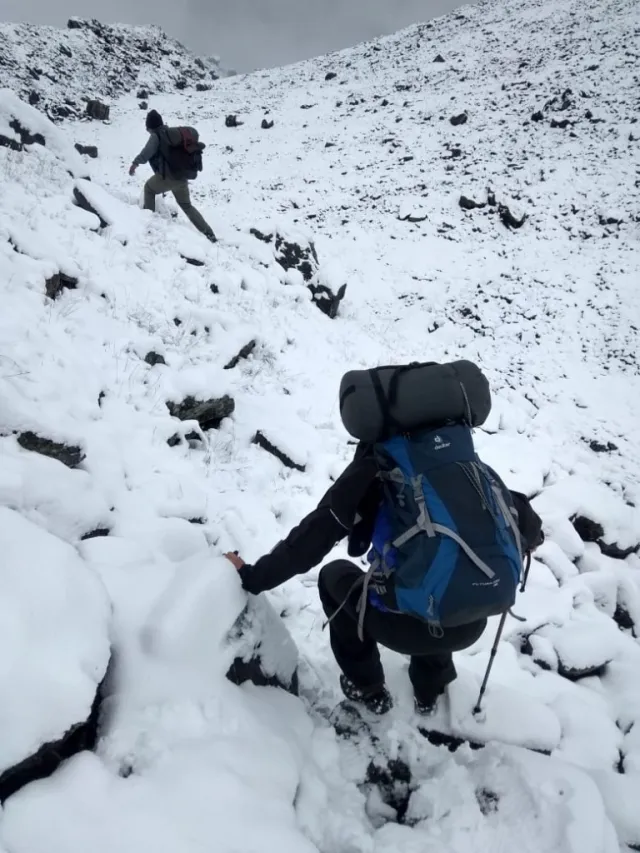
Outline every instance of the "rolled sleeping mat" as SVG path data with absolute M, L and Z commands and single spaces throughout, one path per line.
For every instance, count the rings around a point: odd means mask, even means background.
M 477 427 L 486 421 L 491 409 L 491 398 L 488 380 L 476 365 L 466 359 L 449 363 L 417 363 L 401 366 L 383 366 L 367 370 L 355 370 L 347 372 L 342 379 L 340 389 L 340 412 L 344 426 L 353 437 L 365 442 L 375 442 L 402 432 L 408 432 L 431 425 L 438 426 L 450 421 L 466 421 Z

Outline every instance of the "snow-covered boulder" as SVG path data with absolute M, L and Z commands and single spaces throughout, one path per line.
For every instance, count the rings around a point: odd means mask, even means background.
M 19 152 L 31 145 L 38 144 L 44 147 L 65 164 L 68 171 L 74 176 L 82 177 L 87 175 L 87 170 L 82 158 L 66 135 L 53 125 L 51 121 L 33 107 L 23 102 L 10 88 L 0 88 L 0 145 Z
M 96 737 L 100 689 L 110 658 L 109 624 L 110 605 L 104 586 L 73 548 L 7 507 L 0 507 L 0 587 L 0 696 L 0 802 L 28 782 L 49 775 L 61 761 L 78 751 L 92 746 Z

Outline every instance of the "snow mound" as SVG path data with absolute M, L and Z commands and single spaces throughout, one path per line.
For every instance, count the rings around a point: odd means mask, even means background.
M 98 687 L 104 678 L 110 655 L 109 625 L 110 605 L 104 588 L 97 575 L 90 571 L 72 548 L 12 509 L 0 506 L 0 533 L 2 596 L 0 603 L 0 688 L 3 698 L 0 709 L 0 781 L 7 770 L 38 752 L 43 745 L 58 741 L 71 729 L 89 718 Z
M 219 78 L 226 75 L 216 58 L 196 58 L 178 42 L 168 38 L 160 28 L 153 26 L 106 25 L 94 20 L 71 18 L 66 29 L 28 24 L 0 23 L 0 51 L 3 83 L 26 101 L 47 113 L 54 120 L 83 115 L 86 101 L 96 98 L 114 99 L 121 95 L 139 90 L 146 98 L 159 92 L 200 89 L 207 90 Z

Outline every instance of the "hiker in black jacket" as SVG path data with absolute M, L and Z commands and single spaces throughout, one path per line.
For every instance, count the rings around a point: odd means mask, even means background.
M 177 178 L 170 172 L 167 164 L 161 154 L 160 136 L 166 132 L 166 127 L 162 118 L 157 111 L 151 109 L 146 118 L 146 128 L 149 133 L 149 139 L 141 151 L 133 161 L 129 169 L 129 175 L 133 176 L 138 166 L 148 162 L 154 173 L 152 177 L 148 179 L 144 186 L 144 209 L 155 211 L 155 195 L 171 192 L 179 206 L 195 227 L 212 242 L 216 242 L 216 238 L 211 227 L 191 202 L 189 185 L 187 178 Z
M 355 564 L 347 560 L 336 560 L 321 568 L 318 581 L 320 599 L 329 624 L 331 646 L 342 675 L 340 680 L 342 689 L 347 698 L 363 703 L 376 713 L 383 713 L 391 707 L 391 698 L 386 688 L 377 642 L 398 653 L 410 656 L 409 674 L 414 690 L 417 712 L 426 714 L 432 710 L 438 697 L 457 676 L 451 653 L 469 647 L 480 637 L 486 626 L 486 619 L 442 630 L 437 637 L 427 623 L 413 616 L 380 610 L 374 606 L 367 606 L 364 616 L 362 640 L 358 635 L 358 607 L 365 573 Z M 361 442 L 356 450 L 354 459 L 327 492 L 316 508 L 269 553 L 250 566 L 234 553 L 225 554 L 238 570 L 245 590 L 254 594 L 269 590 L 318 565 L 339 541 L 348 536 L 348 554 L 353 557 L 361 557 L 368 549 L 381 499 L 381 484 L 371 446 Z M 526 497 L 518 492 L 511 492 L 518 514 L 518 524 L 527 552 L 537 546 L 541 538 L 541 523 Z

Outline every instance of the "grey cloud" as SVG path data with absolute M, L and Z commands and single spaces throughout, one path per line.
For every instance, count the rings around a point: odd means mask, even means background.
M 185 0 L 181 3 L 167 0 L 101 0 L 0 0 L 0 19 L 63 25 L 69 16 L 96 17 L 106 22 L 120 21 L 135 24 L 155 23 L 198 53 L 219 55 L 225 64 L 240 71 L 283 64 L 340 49 L 364 40 L 443 14 L 460 5 L 460 0 L 330 0 Z

